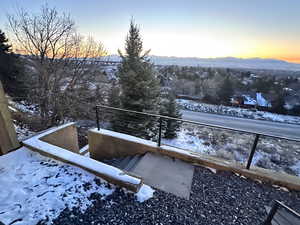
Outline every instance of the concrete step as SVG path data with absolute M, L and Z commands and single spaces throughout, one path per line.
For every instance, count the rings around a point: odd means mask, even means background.
M 128 163 L 130 162 L 133 157 L 134 156 L 128 156 L 124 158 L 123 157 L 118 166 L 118 168 L 119 168 L 123 170 L 127 167 Z
M 120 158 L 116 158 L 111 160 L 103 160 L 103 162 L 110 165 L 126 171 L 132 171 L 143 156 L 144 155 L 137 155 L 133 156 L 129 156 Z
M 120 168 L 120 165 L 122 161 L 124 158 L 113 158 L 115 159 L 106 160 L 102 160 L 103 163 L 110 165 L 115 167 Z
M 146 153 L 135 165 L 131 170 L 131 173 L 141 177 L 144 179 L 144 183 L 161 190 L 175 195 L 189 200 L 192 182 L 193 178 L 194 170 L 194 165 L 184 162 L 180 160 L 157 154 L 151 153 Z
M 134 156 L 133 156 L 127 165 L 124 169 L 124 170 L 129 172 L 132 171 L 143 157 L 143 155 L 136 155 Z

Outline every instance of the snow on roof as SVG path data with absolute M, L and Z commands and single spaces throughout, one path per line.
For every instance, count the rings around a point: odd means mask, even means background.
M 246 95 L 242 95 L 244 98 L 244 104 L 249 105 L 256 105 L 257 104 L 256 100 L 251 97 L 252 96 Z
M 271 107 L 271 103 L 268 102 L 262 95 L 262 93 L 256 93 L 257 104 L 260 106 L 267 107 Z
M 244 104 L 247 105 L 256 105 L 266 107 L 271 107 L 271 103 L 266 100 L 262 95 L 262 93 L 256 93 L 256 99 L 247 94 L 242 95 L 242 96 L 244 99 Z

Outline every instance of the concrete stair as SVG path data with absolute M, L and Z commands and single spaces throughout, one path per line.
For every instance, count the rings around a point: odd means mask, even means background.
M 193 177 L 194 170 L 194 166 L 190 164 L 177 159 L 175 159 L 157 154 L 151 153 L 147 153 L 143 155 L 128 156 L 126 157 L 103 161 L 103 162 L 128 172 L 132 174 L 143 178 L 145 184 L 147 184 L 153 187 L 169 193 L 171 193 L 182 198 L 189 199 L 190 193 Z
M 150 186 L 175 195 L 182 198 L 189 199 L 193 177 L 194 171 L 194 166 L 191 164 L 181 161 L 182 160 L 172 158 L 158 154 L 151 153 L 147 153 L 134 165 L 136 166 L 129 171 L 133 174 L 143 178 L 145 184 L 151 185 Z
M 133 171 L 136 166 L 143 157 L 143 155 L 136 155 L 134 156 L 129 156 L 121 158 L 118 158 L 110 160 L 104 160 L 103 162 L 108 164 L 110 165 L 126 171 L 128 172 Z

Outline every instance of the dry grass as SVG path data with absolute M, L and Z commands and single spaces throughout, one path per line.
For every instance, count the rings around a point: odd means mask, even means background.
M 211 128 L 184 123 L 181 129 L 186 131 L 188 135 L 199 137 L 197 138 L 204 140 L 204 144 L 211 147 L 214 151 L 213 152 L 216 156 L 224 159 L 235 160 L 241 162 L 245 162 L 247 160 L 253 144 L 255 136 L 253 135 L 243 133 Z M 298 142 L 272 138 L 262 136 L 259 140 L 253 162 L 256 165 L 264 168 L 273 169 L 277 171 L 283 171 L 293 175 L 297 175 L 297 172 L 291 168 L 293 166 L 300 161 L 300 143 Z

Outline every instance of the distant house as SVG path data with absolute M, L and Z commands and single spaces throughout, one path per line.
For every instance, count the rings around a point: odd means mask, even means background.
M 256 101 L 255 97 L 252 96 L 248 94 L 246 95 L 242 95 L 243 99 L 243 105 L 251 106 L 255 106 L 257 105 L 257 101 Z
M 272 106 L 271 102 L 270 102 L 267 100 L 266 99 L 262 94 L 263 93 L 256 93 L 256 96 L 257 106 L 271 108 Z
M 244 93 L 246 92 L 239 92 L 241 93 L 236 93 L 231 99 L 231 103 L 234 105 L 242 106 L 246 105 L 248 106 L 252 105 L 252 106 L 256 105 L 255 94 L 254 92 L 250 92 Z
M 234 96 L 233 96 L 231 100 L 232 104 L 241 106 L 250 107 L 258 107 L 267 108 L 271 108 L 272 106 L 271 102 L 268 99 L 267 101 L 267 97 L 262 94 L 263 93 L 257 92 L 258 93 L 252 92 L 247 92 L 249 93 L 238 94 Z
M 242 96 L 240 96 L 236 95 L 231 98 L 231 103 L 234 105 L 239 105 L 239 106 L 243 104 L 244 101 Z

